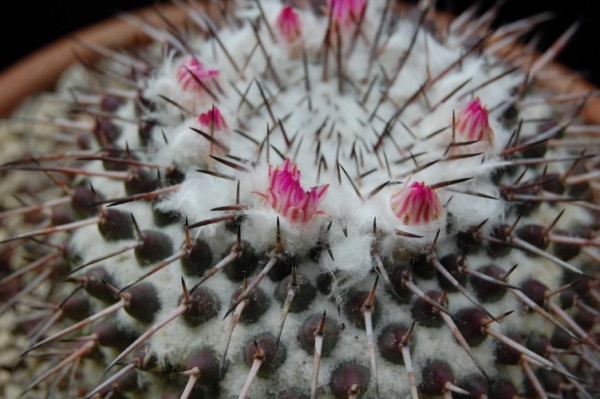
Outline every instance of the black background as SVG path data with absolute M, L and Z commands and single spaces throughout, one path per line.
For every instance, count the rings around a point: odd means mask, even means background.
M 123 10 L 130 10 L 155 3 L 157 1 L 141 0 L 105 0 L 101 2 L 48 1 L 36 2 L 22 0 L 18 2 L 11 2 L 11 10 L 5 9 L 3 15 L 3 21 L 0 25 L 0 71 L 40 47 L 91 23 L 110 17 Z M 600 5 L 598 0 L 505 0 L 498 18 L 498 24 L 549 10 L 555 12 L 555 20 L 545 23 L 538 31 L 540 38 L 540 45 L 543 49 L 550 44 L 575 21 L 581 21 L 581 27 L 572 41 L 558 59 L 600 86 L 600 14 L 596 9 Z M 464 9 L 474 3 L 480 3 L 484 8 L 496 3 L 492 0 L 440 0 L 438 4 L 440 8 L 456 12 Z

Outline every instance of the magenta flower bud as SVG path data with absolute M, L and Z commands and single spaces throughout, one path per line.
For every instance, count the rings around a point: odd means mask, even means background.
M 209 110 L 199 115 L 197 119 L 200 125 L 204 127 L 209 129 L 212 127 L 216 130 L 225 130 L 228 126 L 218 107 L 214 106 Z
M 198 80 L 202 81 L 214 78 L 219 74 L 219 70 L 212 70 L 205 68 L 201 62 L 196 57 L 189 57 L 184 60 L 179 67 L 177 73 L 177 79 L 184 91 L 198 91 L 202 90 L 201 86 L 198 82 Z
M 295 222 L 309 222 L 316 215 L 324 215 L 323 211 L 318 210 L 318 207 L 327 190 L 330 185 L 323 185 L 311 188 L 310 191 L 305 191 L 300 184 L 300 173 L 296 164 L 286 159 L 282 166 L 278 166 L 274 169 L 269 165 L 269 188 L 267 193 L 256 193 L 267 201 L 275 211 Z
M 439 219 L 442 215 L 442 206 L 439 198 L 436 192 L 427 186 L 422 182 L 414 182 L 409 186 L 405 186 L 391 196 L 391 208 L 399 219 L 405 224 L 410 225 L 425 224 Z
M 367 0 L 328 0 L 327 3 L 329 9 L 333 14 L 333 18 L 334 22 L 341 24 L 348 24 L 359 20 L 361 15 L 363 11 L 366 6 Z
M 282 9 L 279 15 L 277 21 L 277 25 L 280 32 L 283 37 L 288 44 L 291 44 L 295 42 L 300 38 L 302 34 L 301 23 L 298 15 L 291 6 L 287 6 Z
M 490 126 L 489 121 L 488 112 L 486 108 L 482 106 L 479 98 L 477 98 L 467 105 L 459 114 L 457 118 L 455 127 L 456 141 L 460 142 L 475 141 L 484 141 L 491 142 L 493 137 L 493 132 Z

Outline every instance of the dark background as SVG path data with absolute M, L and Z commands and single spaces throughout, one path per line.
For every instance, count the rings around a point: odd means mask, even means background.
M 0 30 L 0 71 L 41 46 L 94 22 L 110 17 L 123 10 L 130 10 L 155 3 L 157 1 L 141 0 L 105 0 L 101 2 L 69 1 L 53 1 L 34 2 L 23 0 L 11 3 L 11 12 L 5 10 Z M 600 86 L 600 13 L 596 10 L 600 5 L 597 0 L 506 0 L 503 5 L 497 23 L 507 22 L 548 10 L 555 12 L 555 20 L 546 23 L 537 31 L 541 38 L 540 45 L 543 49 L 550 44 L 575 21 L 581 21 L 581 27 L 572 41 L 558 59 Z M 488 7 L 497 2 L 493 0 L 441 0 L 437 3 L 440 8 L 456 12 L 464 9 L 474 3 L 479 3 L 484 7 Z

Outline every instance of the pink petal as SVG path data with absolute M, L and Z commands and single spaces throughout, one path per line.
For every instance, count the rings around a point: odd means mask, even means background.
M 199 115 L 198 118 L 198 122 L 204 127 L 209 128 L 214 127 L 215 130 L 222 130 L 227 129 L 227 124 L 220 111 L 218 107 L 214 106 L 208 111 Z
M 459 114 L 456 121 L 456 130 L 457 141 L 491 141 L 493 134 L 489 122 L 489 118 L 487 109 L 481 105 L 480 99 L 477 98 L 467 105 Z
M 309 222 L 316 214 L 325 214 L 317 209 L 328 188 L 328 184 L 311 188 L 310 191 L 305 191 L 300 184 L 300 179 L 301 173 L 298 169 L 297 165 L 286 158 L 283 164 L 274 168 L 269 165 L 269 188 L 266 194 L 260 193 L 256 193 L 266 200 L 273 209 L 295 222 Z
M 280 32 L 288 44 L 295 42 L 302 34 L 301 25 L 299 17 L 296 13 L 291 6 L 287 6 L 282 9 L 279 15 L 277 21 L 277 25 Z
M 426 186 L 423 182 L 413 182 L 410 186 L 402 188 L 391 196 L 391 208 L 399 219 L 404 223 L 410 225 L 422 224 L 431 222 L 440 218 L 443 212 L 441 203 L 435 191 Z
M 214 70 L 206 69 L 199 60 L 193 57 L 189 57 L 182 62 L 178 69 L 177 76 L 178 81 L 184 90 L 189 91 L 197 90 L 198 91 L 202 90 L 201 85 L 198 84 L 197 80 L 202 80 L 200 81 L 211 79 L 215 77 L 219 74 L 219 70 Z

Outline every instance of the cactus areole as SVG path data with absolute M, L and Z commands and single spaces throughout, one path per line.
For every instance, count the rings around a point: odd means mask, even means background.
M 133 16 L 126 16 L 155 42 L 136 51 L 93 48 L 107 59 L 72 72 L 61 90 L 38 101 L 53 110 L 29 117 L 27 132 L 52 143 L 48 151 L 32 153 L 4 166 L 3 174 L 45 178 L 33 194 L 24 186 L 15 190 L 24 203 L 0 213 L 4 241 L 0 249 L 2 314 L 14 313 L 29 333 L 23 356 L 43 361 L 22 388 L 24 397 L 42 397 L 44 392 L 63 392 L 67 397 L 200 398 L 416 398 L 422 395 L 442 396 L 591 398 L 599 396 L 598 277 L 597 205 L 593 198 L 597 171 L 598 129 L 579 118 L 590 93 L 560 94 L 544 89 L 549 64 L 573 32 L 569 30 L 540 58 L 516 42 L 546 18 L 539 15 L 490 31 L 490 12 L 479 17 L 468 11 L 441 28 L 435 10 L 423 5 L 405 8 L 390 0 L 341 0 L 313 1 L 239 0 L 203 4 L 176 2 L 189 19 L 185 26 L 159 26 Z

